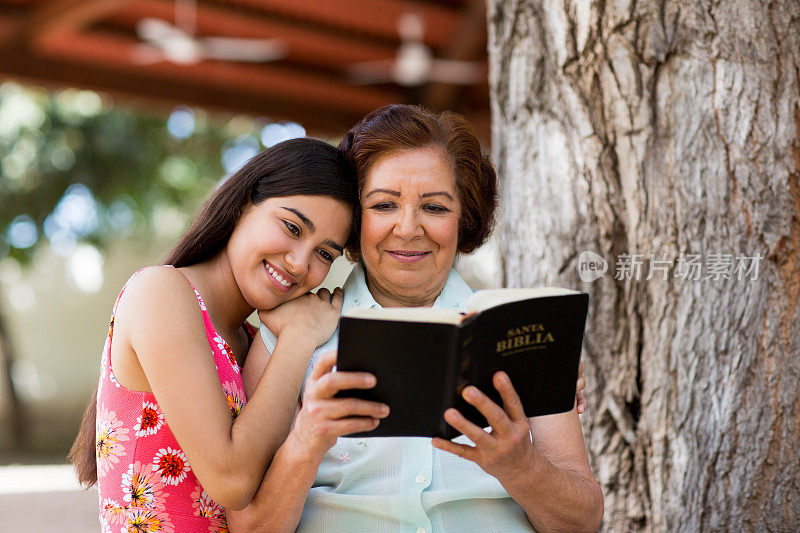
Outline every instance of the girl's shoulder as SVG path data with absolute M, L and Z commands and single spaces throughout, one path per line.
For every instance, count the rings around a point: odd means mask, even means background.
M 176 284 L 181 281 L 184 285 L 188 283 L 184 275 L 175 267 L 168 265 L 154 265 L 144 267 L 132 274 L 125 284 L 125 291 L 135 287 L 140 290 L 155 285 Z
M 160 299 L 171 297 L 189 296 L 194 294 L 193 288 L 184 274 L 176 268 L 166 265 L 157 265 L 142 268 L 131 276 L 125 284 L 121 292 L 130 296 L 143 297 L 156 297 Z
M 127 316 L 137 322 L 142 321 L 152 323 L 183 316 L 201 316 L 197 296 L 192 286 L 184 274 L 174 267 L 160 265 L 143 268 L 130 277 L 124 286 L 118 298 L 114 313 L 119 316 Z

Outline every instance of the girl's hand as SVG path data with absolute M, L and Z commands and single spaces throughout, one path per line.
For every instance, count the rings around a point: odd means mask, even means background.
M 343 292 L 341 288 L 336 288 L 332 293 L 327 289 L 322 288 L 316 294 L 310 293 L 284 303 L 271 310 L 259 310 L 258 315 L 262 323 L 279 338 L 288 333 L 301 335 L 305 338 L 315 342 L 314 347 L 321 346 L 331 337 L 336 328 L 339 318 L 343 301 Z
M 541 453 L 534 449 L 530 434 L 531 430 L 530 423 L 523 410 L 521 402 L 507 374 L 501 371 L 493 375 L 493 384 L 500 394 L 503 401 L 503 407 L 499 406 L 477 388 L 473 386 L 466 387 L 462 393 L 464 399 L 479 410 L 486 418 L 492 428 L 491 434 L 467 420 L 458 410 L 451 408 L 445 411 L 444 418 L 453 427 L 471 439 L 475 446 L 463 445 L 437 437 L 433 439 L 433 446 L 472 461 L 479 465 L 484 471 L 498 479 L 502 483 L 515 477 L 531 472 L 537 461 L 543 460 Z
M 581 361 L 578 372 L 578 377 L 576 385 L 576 395 L 577 413 L 580 414 L 584 413 L 586 408 L 586 398 L 582 392 L 586 385 L 586 381 L 583 377 L 585 366 L 584 362 Z
M 378 426 L 379 420 L 389 415 L 389 407 L 385 404 L 353 398 L 333 398 L 338 391 L 349 389 L 368 389 L 374 387 L 376 383 L 374 375 L 362 372 L 332 372 L 336 359 L 336 351 L 331 351 L 321 355 L 306 383 L 302 406 L 295 420 L 294 426 L 288 438 L 294 446 L 302 447 L 315 460 L 321 461 L 325 453 L 335 444 L 338 437 L 347 434 L 371 430 Z

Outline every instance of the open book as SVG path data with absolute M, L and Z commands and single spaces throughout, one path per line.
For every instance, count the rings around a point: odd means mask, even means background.
M 570 411 L 574 406 L 577 374 L 588 307 L 588 294 L 562 288 L 529 288 L 525 289 L 498 289 L 479 291 L 471 296 L 464 311 L 428 308 L 362 308 L 349 311 L 341 317 L 338 347 L 337 371 L 366 371 L 377 375 L 377 385 L 373 389 L 341 391 L 338 396 L 356 397 L 388 403 L 392 412 L 375 429 L 360 436 L 436 436 L 452 438 L 459 434 L 443 420 L 443 411 L 452 406 L 482 428 L 489 424 L 478 411 L 463 400 L 460 393 L 467 384 L 473 384 L 502 406 L 499 394 L 492 384 L 492 376 L 500 369 L 507 373 L 521 399 L 527 417 Z

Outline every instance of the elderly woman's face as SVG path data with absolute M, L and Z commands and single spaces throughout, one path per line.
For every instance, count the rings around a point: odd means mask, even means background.
M 362 206 L 361 253 L 376 300 L 383 305 L 431 305 L 445 284 L 457 252 L 459 220 L 461 209 L 451 165 L 441 152 L 432 148 L 422 148 L 391 153 L 378 160 L 369 171 L 360 197 Z

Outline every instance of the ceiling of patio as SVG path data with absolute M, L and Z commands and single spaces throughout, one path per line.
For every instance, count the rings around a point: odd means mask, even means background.
M 135 51 L 140 42 L 135 30 L 137 21 L 147 17 L 175 21 L 175 3 L 170 0 L 0 0 L 0 78 L 11 78 L 52 87 L 75 86 L 104 91 L 122 99 L 149 106 L 182 104 L 298 122 L 315 134 L 339 135 L 370 110 L 393 102 L 420 103 L 435 109 L 454 109 L 466 115 L 487 143 L 489 135 L 489 95 L 485 74 L 481 83 L 464 86 L 432 82 L 409 88 L 396 83 L 356 84 L 349 73 L 353 63 L 394 59 L 401 41 L 398 32 L 398 18 L 409 12 L 420 14 L 425 22 L 425 42 L 438 58 L 475 60 L 487 65 L 485 8 L 483 0 L 402 1 L 398 0 L 198 0 L 195 35 L 282 39 L 289 48 L 285 58 L 263 64 L 208 60 L 183 65 L 165 61 L 143 64 L 136 59 Z

